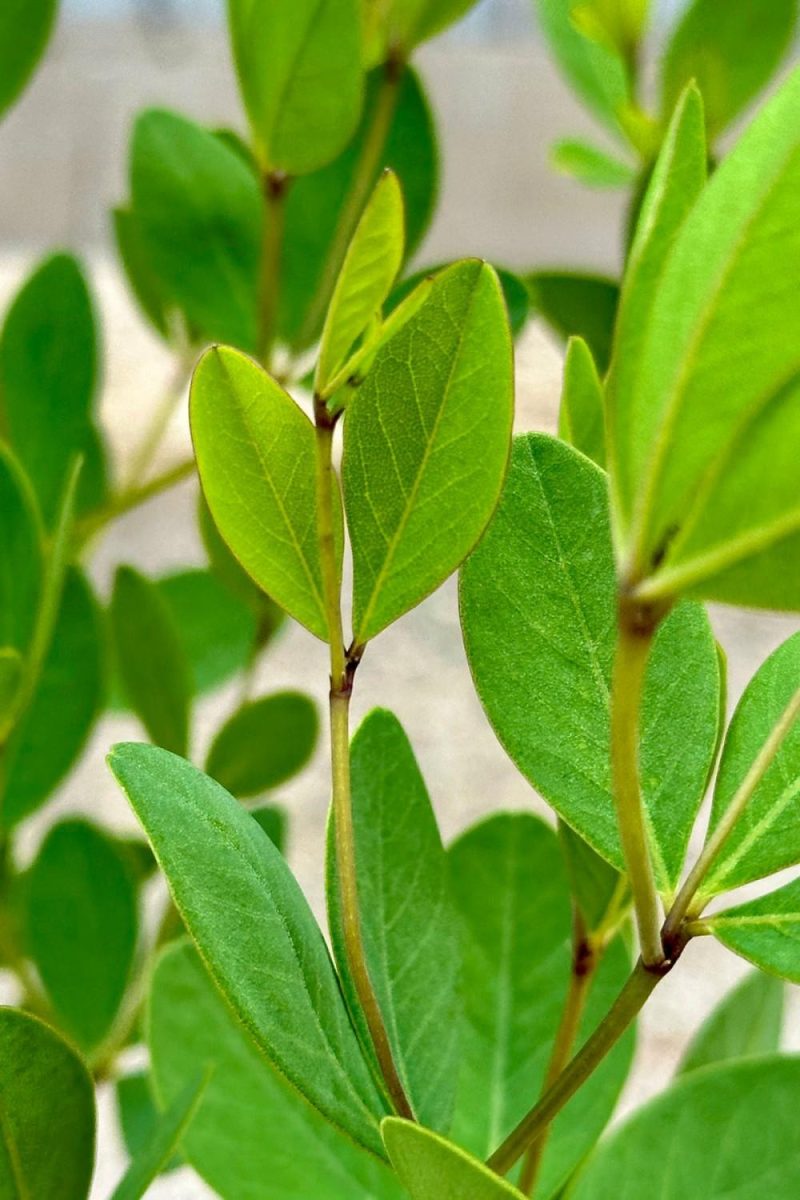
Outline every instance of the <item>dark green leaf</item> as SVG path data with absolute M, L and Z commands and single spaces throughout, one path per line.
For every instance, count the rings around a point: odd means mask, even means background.
M 95 1126 L 94 1091 L 91 1078 L 77 1055 L 54 1031 L 34 1017 L 12 1008 L 0 1008 L 0 1163 L 0 1195 L 9 1200 L 86 1200 L 93 1171 Z
M 7 716 L 10 712 L 18 694 L 23 674 L 23 661 L 18 649 L 3 645 L 0 649 L 0 729 L 4 727 Z
M 118 1117 L 128 1155 L 132 1160 L 138 1157 L 149 1144 L 158 1124 L 159 1112 L 154 1100 L 150 1078 L 145 1071 L 120 1077 L 115 1084 Z M 174 1170 L 180 1163 L 180 1158 L 176 1155 L 161 1171 Z
M 621 875 L 616 871 L 564 822 L 559 820 L 558 833 L 573 898 L 582 915 L 588 930 L 592 932 L 598 930 L 606 919 L 610 918 L 624 906 L 626 897 L 620 894 L 623 880 Z
M 418 1125 L 395 1118 L 388 1118 L 382 1123 L 381 1130 L 393 1167 L 414 1200 L 484 1200 L 523 1200 L 523 1194 L 492 1172 L 480 1161 L 444 1138 Z
M 565 139 L 555 144 L 551 153 L 553 164 L 561 172 L 588 186 L 603 189 L 627 188 L 634 184 L 636 176 L 636 168 L 628 162 L 621 160 L 590 144 L 578 139 Z
M 251 609 L 241 602 L 209 571 L 195 569 L 177 572 L 157 580 L 156 584 L 167 605 L 190 667 L 194 694 L 201 695 L 215 689 L 246 666 L 253 653 L 256 635 L 256 619 Z
M 0 115 L 15 102 L 28 82 L 44 51 L 55 21 L 58 4 L 58 0 L 4 0 L 0 13 Z
M 205 771 L 234 795 L 241 798 L 253 796 L 278 786 L 299 772 L 308 761 L 315 747 L 318 731 L 318 719 L 314 702 L 307 695 L 296 692 L 280 692 L 247 703 L 235 712 L 216 735 L 208 753 Z
M 770 1054 L 779 1050 L 784 1012 L 785 988 L 781 981 L 761 972 L 752 971 L 725 996 L 693 1037 L 680 1063 L 679 1073 L 684 1074 L 702 1067 L 729 1060 Z
M 266 834 L 275 846 L 281 853 L 285 854 L 287 837 L 287 816 L 285 811 L 279 807 L 268 805 L 249 810 L 251 816 Z
M 704 925 L 720 942 L 761 969 L 800 985 L 800 880 L 795 880 L 778 890 L 704 919 Z
M 122 567 L 117 570 L 110 610 L 116 658 L 125 694 L 153 741 L 176 753 L 185 754 L 188 746 L 191 681 L 188 661 L 167 604 L 156 585 L 131 567 Z
M 41 531 L 38 524 L 35 500 L 28 480 L 16 459 L 7 448 L 0 446 L 0 643 L 24 654 L 30 643 L 38 607 L 42 577 Z
M 591 459 L 599 466 L 604 468 L 606 457 L 605 406 L 604 391 L 591 352 L 583 339 L 576 337 L 569 340 L 565 361 L 562 393 L 559 414 L 559 436 Z
M 113 227 L 117 250 L 130 287 L 142 313 L 163 338 L 169 339 L 171 333 L 170 324 L 170 303 L 163 286 L 153 269 L 138 219 L 131 210 L 116 207 L 113 211 Z
M 539 271 L 526 276 L 526 282 L 530 295 L 531 317 L 539 316 L 565 343 L 570 337 L 579 336 L 587 343 L 601 375 L 605 375 L 610 361 L 614 328 L 619 298 L 619 285 L 611 279 L 571 272 Z
M 376 1120 L 386 1111 L 349 1021 L 327 949 L 309 907 L 281 855 L 256 823 L 224 789 L 185 761 L 155 747 L 128 745 L 116 747 L 109 760 L 144 827 L 171 888 L 174 900 L 216 983 L 257 1047 L 326 1118 L 372 1150 L 380 1151 Z
M 446 858 L 427 790 L 406 735 L 396 718 L 386 710 L 374 710 L 364 721 L 353 739 L 351 750 L 352 802 L 360 918 L 368 971 L 388 1033 L 394 1060 L 405 1092 L 418 1119 L 435 1128 L 448 1129 L 452 1114 L 459 1056 L 457 990 L 460 963 L 456 919 L 449 893 Z M 332 941 L 351 1011 L 359 1012 L 358 997 L 347 966 L 333 848 L 333 827 L 331 823 L 327 887 Z M 362 1020 L 364 1038 L 369 1034 Z
M 349 404 L 346 417 L 343 480 L 354 561 L 354 636 L 357 644 L 365 643 L 440 585 L 465 557 L 482 533 L 497 502 L 506 469 L 513 408 L 511 345 L 503 300 L 494 271 L 477 261 L 464 261 L 439 276 L 422 307 L 378 353 L 366 381 Z
M 178 1094 L 164 1113 L 157 1114 L 155 1125 L 147 1142 L 137 1155 L 112 1195 L 111 1200 L 141 1200 L 150 1184 L 169 1162 L 195 1117 L 202 1102 L 210 1078 L 207 1073 L 191 1080 Z

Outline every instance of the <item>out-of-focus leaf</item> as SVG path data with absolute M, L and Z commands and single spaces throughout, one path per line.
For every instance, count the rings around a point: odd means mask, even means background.
M 241 798 L 253 796 L 278 786 L 300 771 L 313 753 L 318 733 L 318 719 L 314 702 L 307 695 L 297 692 L 280 692 L 245 704 L 234 713 L 216 735 L 208 753 L 205 771 L 234 795 Z
M 629 101 L 629 85 L 624 62 L 614 48 L 586 36 L 574 18 L 575 11 L 579 6 L 579 0 L 536 0 L 536 8 L 543 32 L 564 75 L 581 98 L 605 124 L 615 132 L 619 132 L 619 114 Z
M 155 1123 L 147 1140 L 112 1195 L 111 1200 L 141 1200 L 150 1184 L 169 1162 L 200 1108 L 210 1076 L 206 1073 L 189 1081 L 174 1099 L 165 1112 L 155 1114 Z
M 0 561 L 4 565 L 0 575 L 0 643 L 23 654 L 28 648 L 33 631 L 42 581 L 42 562 L 41 531 L 39 527 L 35 500 L 28 480 L 15 457 L 6 447 L 0 445 Z
M 694 1036 L 682 1058 L 678 1073 L 683 1074 L 714 1063 L 775 1053 L 779 1050 L 784 1014 L 785 987 L 780 980 L 759 971 L 752 971 L 722 999 Z
M 162 337 L 168 339 L 170 335 L 170 303 L 162 283 L 153 270 L 137 217 L 130 209 L 119 207 L 113 210 L 113 228 L 118 253 L 132 292 L 143 314 Z
M 636 179 L 636 168 L 628 162 L 621 160 L 590 144 L 578 139 L 566 139 L 556 143 L 551 150 L 551 159 L 556 169 L 565 174 L 588 186 L 601 189 L 614 189 L 630 187 Z
M 155 583 L 166 602 L 190 667 L 194 694 L 201 695 L 215 689 L 246 666 L 253 652 L 257 622 L 253 611 L 237 599 L 210 571 L 190 569 L 162 577 Z
M 558 271 L 536 271 L 525 278 L 530 297 L 531 317 L 539 317 L 565 342 L 573 336 L 579 336 L 587 343 L 601 375 L 605 375 L 609 365 L 619 296 L 619 284 L 605 277 Z
M 154 1099 L 150 1077 L 147 1072 L 143 1071 L 123 1076 L 116 1081 L 115 1088 L 118 1116 L 126 1149 L 130 1158 L 135 1159 L 149 1143 L 158 1124 L 159 1112 Z M 180 1163 L 180 1157 L 176 1155 L 162 1170 L 167 1171 L 175 1169 Z
M 44 52 L 54 24 L 59 0 L 4 0 L 0 13 L 0 115 L 15 102 L 26 85 Z

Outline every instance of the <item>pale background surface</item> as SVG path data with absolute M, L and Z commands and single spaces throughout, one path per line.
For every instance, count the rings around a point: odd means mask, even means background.
M 44 70 L 0 130 L 0 310 L 38 254 L 62 245 L 87 255 L 103 319 L 106 357 L 102 404 L 104 427 L 123 467 L 170 375 L 169 359 L 137 318 L 108 249 L 108 208 L 124 196 L 126 145 L 132 116 L 147 103 L 174 106 L 210 122 L 236 121 L 239 109 L 212 0 L 175 0 L 170 20 L 155 21 L 156 0 L 141 4 L 152 18 L 145 23 L 124 0 L 71 0 Z M 551 173 L 547 163 L 548 145 L 559 136 L 587 133 L 603 141 L 556 75 L 537 39 L 525 0 L 500 0 L 480 7 L 462 30 L 425 49 L 419 63 L 430 90 L 443 142 L 443 181 L 440 211 L 420 261 L 471 253 L 513 266 L 574 265 L 614 271 L 619 256 L 620 202 L 613 194 L 590 193 Z M 409 732 L 447 838 L 491 808 L 544 808 L 496 744 L 472 689 L 459 635 L 453 583 L 379 638 L 359 673 L 355 719 L 375 704 L 391 704 Z M 732 956 L 705 942 L 691 946 L 681 970 L 662 984 L 644 1017 L 636 1066 L 622 1108 L 658 1091 L 666 1083 L 688 1035 L 742 968 Z M 188 484 L 114 524 L 95 556 L 94 575 L 104 589 L 117 562 L 129 561 L 153 573 L 203 560 L 194 524 L 194 494 Z M 291 863 L 321 915 L 321 859 L 327 791 L 323 746 L 311 768 L 279 796 L 292 815 Z M 56 809 L 84 811 L 120 828 L 133 828 L 132 817 L 104 767 L 103 754 L 111 742 L 140 734 L 134 721 L 115 717 L 101 723 L 83 762 L 63 788 Z M 518 348 L 517 429 L 553 429 L 560 385 L 561 352 L 545 332 L 533 325 Z M 724 610 L 713 613 L 718 633 L 729 653 L 733 698 L 764 656 L 798 625 L 792 620 Z M 323 646 L 293 627 L 267 656 L 257 685 L 262 689 L 298 684 L 325 700 L 326 666 Z M 99 1163 L 94 1196 L 106 1198 L 122 1166 L 108 1095 L 102 1101 Z M 195 726 L 197 758 L 236 697 L 232 687 L 199 704 Z M 179 1172 L 152 1187 L 153 1200 L 197 1200 L 209 1194 L 190 1172 Z M 183 455 L 189 445 L 184 415 L 173 422 L 163 453 L 164 464 Z M 26 831 L 26 850 L 33 851 L 42 830 L 35 820 Z M 800 1016 L 793 1009 L 788 1042 L 800 1046 Z

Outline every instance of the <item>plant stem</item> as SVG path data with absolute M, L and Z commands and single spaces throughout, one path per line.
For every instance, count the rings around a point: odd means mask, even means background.
M 602 953 L 589 936 L 582 917 L 576 907 L 573 920 L 573 947 L 569 986 L 561 1019 L 554 1042 L 542 1089 L 542 1097 L 550 1089 L 568 1065 L 576 1041 L 592 982 Z M 533 1196 L 551 1126 L 548 1124 L 528 1149 L 519 1184 L 520 1189 L 525 1195 Z
M 342 928 L 347 965 L 364 1015 L 384 1082 L 396 1111 L 407 1119 L 415 1119 L 395 1064 L 387 1032 L 369 974 L 364 949 L 359 906 L 350 776 L 349 711 L 354 678 L 362 651 L 347 653 L 344 648 L 341 611 L 341 584 L 335 546 L 333 492 L 336 484 L 332 462 L 333 437 L 336 421 L 327 411 L 324 403 L 317 399 L 315 403 L 317 462 L 317 515 L 326 617 L 330 647 L 330 720 L 333 817 L 337 879 L 340 892 Z
M 793 695 L 738 788 L 720 821 L 709 838 L 681 888 L 665 921 L 663 935 L 665 943 L 679 935 L 681 926 L 688 914 L 695 919 L 702 911 L 702 905 L 694 911 L 692 903 L 712 865 L 752 797 L 756 789 L 775 758 L 784 741 L 800 715 L 800 687 Z
M 660 932 L 661 919 L 646 834 L 640 789 L 638 756 L 641 701 L 646 664 L 655 629 L 655 622 L 645 617 L 641 610 L 631 606 L 622 598 L 619 606 L 618 637 L 613 672 L 611 706 L 611 752 L 614 798 L 623 854 L 630 882 L 637 922 L 642 960 L 648 966 L 658 965 L 664 958 Z
M 77 545 L 80 549 L 92 537 L 110 523 L 148 500 L 169 489 L 193 474 L 195 467 L 194 458 L 182 462 L 158 475 L 143 485 L 123 490 L 111 498 L 108 504 L 83 518 L 78 524 L 75 533 Z
M 385 148 L 395 111 L 404 69 L 403 60 L 392 55 L 384 65 L 382 78 L 371 116 L 371 121 L 356 164 L 349 192 L 342 207 L 314 296 L 305 315 L 295 346 L 300 349 L 315 339 L 331 298 L 348 247 L 382 163 Z
M 139 486 L 149 467 L 161 443 L 172 415 L 183 398 L 193 360 L 188 351 L 180 355 L 166 389 L 131 463 L 124 491 L 129 491 Z
M 281 260 L 285 220 L 285 198 L 289 181 L 283 173 L 265 172 L 262 185 L 264 209 L 262 244 L 259 274 L 259 306 L 258 357 L 266 369 L 270 369 L 276 329 L 280 286 Z
M 602 1022 L 537 1104 L 524 1118 L 488 1160 L 488 1167 L 501 1175 L 506 1174 L 528 1148 L 533 1145 L 561 1110 L 613 1048 L 640 1011 L 659 981 L 672 968 L 673 962 L 666 962 L 657 967 L 649 967 L 640 959 L 614 1004 Z

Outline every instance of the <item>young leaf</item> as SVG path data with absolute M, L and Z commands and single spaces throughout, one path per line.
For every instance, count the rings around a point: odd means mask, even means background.
M 345 362 L 349 351 L 386 300 L 403 261 L 404 243 L 404 225 L 402 193 L 396 176 L 387 170 L 378 183 L 355 231 L 335 287 L 324 326 L 315 380 L 315 391 L 321 396 Z
M 104 636 L 99 608 L 86 578 L 73 566 L 67 572 L 48 652 L 44 659 L 36 688 L 8 746 L 5 781 L 0 790 L 0 826 L 11 829 L 43 804 L 77 760 L 103 707 L 105 688 Z
M 662 62 L 662 110 L 669 114 L 684 86 L 691 80 L 695 80 L 704 98 L 710 137 L 714 138 L 743 111 L 773 76 L 790 46 L 797 20 L 797 0 L 771 0 L 766 6 L 759 0 L 738 0 L 733 6 L 725 0 L 693 0 L 673 34 Z
M 781 981 L 760 971 L 752 971 L 726 995 L 693 1037 L 680 1063 L 679 1074 L 685 1074 L 699 1068 L 729 1060 L 772 1054 L 779 1050 L 784 1013 L 785 987 Z
M 793 218 L 800 173 L 800 71 L 793 72 L 713 176 L 678 233 L 652 307 L 635 388 L 627 407 L 627 432 L 617 465 L 625 485 L 618 500 L 620 568 L 639 584 L 641 599 L 687 594 L 762 607 L 789 608 L 800 606 L 800 515 L 793 450 L 798 434 L 800 359 L 800 312 L 773 283 L 775 276 L 788 281 L 800 271 L 800 228 Z
M 314 702 L 303 693 L 282 691 L 245 704 L 229 719 L 216 735 L 209 750 L 205 771 L 235 796 L 242 798 L 253 796 L 278 786 L 300 771 L 313 753 L 318 733 L 318 719 Z
M 492 1172 L 480 1161 L 444 1138 L 416 1124 L 396 1118 L 386 1118 L 382 1124 L 381 1131 L 392 1165 L 413 1200 L 493 1200 L 524 1200 L 523 1193 Z
M 369 1148 L 381 1152 L 376 1120 L 386 1111 L 349 1021 L 327 949 L 305 898 L 277 849 L 253 820 L 225 790 L 186 761 L 155 747 L 129 744 L 116 747 L 108 761 L 144 827 L 169 884 L 177 908 L 202 954 L 214 981 L 260 1051 L 269 1059 L 324 1117 Z
M 316 457 L 313 426 L 297 405 L 272 377 L 243 355 L 221 347 L 207 351 L 196 369 L 191 389 L 190 408 L 192 433 L 203 490 L 216 525 L 243 567 L 266 593 L 315 635 L 327 640 L 316 515 Z M 335 524 L 339 556 L 343 538 L 340 509 Z
M 45 49 L 54 24 L 59 0 L 5 0 L 0 13 L 0 115 L 15 102 L 26 85 Z
M 155 1103 L 150 1076 L 147 1072 L 141 1071 L 116 1079 L 115 1086 L 118 1119 L 129 1158 L 136 1160 L 149 1146 L 158 1126 L 160 1112 Z M 160 1169 L 162 1173 L 173 1170 L 180 1165 L 180 1158 L 177 1154 Z
M 582 338 L 574 337 L 568 343 L 564 367 L 564 375 L 559 416 L 559 436 L 595 462 L 600 467 L 605 468 L 606 450 L 604 389 L 588 346 Z
M 531 316 L 541 318 L 565 342 L 573 336 L 579 336 L 586 342 L 601 375 L 605 375 L 609 365 L 619 296 L 619 284 L 605 277 L 553 271 L 538 271 L 526 276 L 526 282 L 530 296 Z
M 110 611 L 116 658 L 126 696 L 153 741 L 176 753 L 185 754 L 188 746 L 191 685 L 188 662 L 167 605 L 155 584 L 130 567 L 120 567 L 116 575 Z
M 569 1191 L 570 1200 L 641 1200 L 654 1194 L 653 1147 L 668 1145 L 681 1148 L 679 1153 L 660 1155 L 656 1179 L 658 1200 L 727 1200 L 734 1195 L 741 1200 L 767 1193 L 771 1200 L 791 1200 L 800 1186 L 800 1130 L 793 1112 L 800 1080 L 800 1061 L 776 1056 L 768 1059 L 733 1062 L 689 1075 L 633 1115 L 600 1144 Z M 755 1163 L 763 1164 L 763 1170 L 754 1171 Z
M 354 638 L 359 645 L 366 642 L 433 591 L 457 567 L 481 535 L 496 504 L 506 470 L 513 406 L 511 343 L 501 292 L 494 271 L 477 261 L 465 261 L 440 275 L 422 307 L 378 353 L 367 380 L 347 407 L 343 467 L 343 480 L 354 563 Z
M 794 983 L 800 983 L 800 879 L 794 881 L 766 895 L 705 918 L 703 922 L 707 932 L 712 934 L 724 945 L 759 968 Z
M 457 1108 L 451 1134 L 458 1143 L 482 1159 L 492 1152 L 528 1110 L 541 1090 L 565 998 L 571 967 L 571 895 L 555 831 L 530 814 L 497 814 L 462 834 L 449 851 L 453 894 L 461 918 L 464 967 L 462 986 L 466 1016 L 462 1039 Z M 557 1192 L 602 1131 L 613 1110 L 632 1061 L 633 1037 L 626 1037 L 554 1122 L 543 1160 L 537 1197 L 546 1200 Z M 594 1029 L 622 987 L 630 969 L 629 956 L 618 941 L 611 945 L 593 983 L 580 1035 L 582 1040 Z
M 580 97 L 610 129 L 619 132 L 618 113 L 629 100 L 629 87 L 624 63 L 614 48 L 591 39 L 581 32 L 574 18 L 574 11 L 578 6 L 577 0 L 536 0 L 536 7 L 543 32 L 562 71 Z
M 33 1016 L 11 1008 L 0 1008 L 0 1173 L 0 1195 L 11 1200 L 26 1197 L 48 1200 L 87 1200 L 93 1170 L 95 1127 L 94 1090 L 92 1080 L 77 1054 L 53 1030 Z
M 498 737 L 514 762 L 565 821 L 618 870 L 623 867 L 612 798 L 610 758 L 610 678 L 615 645 L 616 589 L 605 475 L 567 445 L 542 434 L 516 438 L 508 481 L 493 523 L 461 572 L 461 616 L 466 649 L 477 690 Z M 708 618 L 700 607 L 685 602 L 668 617 L 657 634 L 648 665 L 642 711 L 641 778 L 658 890 L 669 896 L 677 883 L 694 821 L 705 791 L 716 746 L 720 704 L 719 662 Z
M 557 170 L 588 186 L 603 189 L 613 189 L 631 187 L 636 177 L 636 168 L 629 163 L 612 156 L 603 150 L 581 140 L 566 139 L 554 144 L 551 153 L 551 159 Z
M 198 695 L 214 690 L 246 666 L 254 650 L 257 622 L 253 611 L 227 588 L 210 571 L 193 569 L 173 573 L 158 579 L 156 585 L 167 605 L 190 668 L 193 694 Z
M 40 976 L 59 1020 L 86 1054 L 97 1049 L 111 1030 L 129 979 L 137 939 L 137 906 L 134 882 L 123 857 L 108 836 L 86 821 L 75 819 L 61 822 L 49 832 L 31 869 L 27 883 L 26 940 Z
M 0 575 L 0 643 L 24 654 L 32 637 L 42 582 L 42 558 L 41 533 L 38 522 L 36 504 L 29 481 L 13 454 L 0 444 L 0 561 L 4 565 Z
M 164 1102 L 171 1103 L 202 1062 L 213 1069 L 201 1108 L 183 1138 L 182 1149 L 189 1162 L 223 1200 L 275 1200 L 307 1200 L 310 1194 L 333 1200 L 400 1200 L 400 1190 L 387 1166 L 349 1140 L 301 1098 L 255 1046 L 210 979 L 196 951 L 186 941 L 166 948 L 154 972 L 148 1006 L 148 1037 L 157 1092 Z
M 85 451 L 91 435 L 91 410 L 96 381 L 97 340 L 91 298 L 79 263 L 69 255 L 59 254 L 46 259 L 27 280 L 11 305 L 0 338 L 0 409 L 3 413 L 9 441 L 32 482 L 46 525 L 52 526 L 69 472 L 76 457 Z
M 212 133 L 181 116 L 162 110 L 148 110 L 139 116 L 134 129 L 131 154 L 132 210 L 147 258 L 164 294 L 182 310 L 189 325 L 207 340 L 229 342 L 247 351 L 255 348 L 258 266 L 261 241 L 262 203 L 257 180 L 238 155 Z
M 702 895 L 709 897 L 771 874 L 800 862 L 800 831 L 796 821 L 797 802 L 800 795 L 800 721 L 796 721 L 787 734 L 714 862 L 702 886 Z M 717 827 L 756 758 L 800 685 L 800 632 L 785 641 L 764 663 L 750 682 L 738 705 L 726 735 L 716 783 L 709 832 Z
M 433 810 L 411 746 L 396 717 L 384 710 L 375 710 L 367 716 L 353 739 L 351 750 L 353 820 L 361 928 L 368 972 L 386 1025 L 393 1056 L 406 1095 L 420 1120 L 437 1129 L 448 1129 L 452 1113 L 459 1057 L 457 991 L 460 962 L 455 911 L 450 900 L 446 859 Z M 327 888 L 331 934 L 342 981 L 352 1012 L 359 1013 L 358 998 L 348 970 L 342 929 L 331 820 L 329 843 Z
M 228 0 L 228 15 L 235 62 L 244 104 L 251 124 L 257 157 L 265 170 L 301 175 L 317 169 L 338 155 L 355 129 L 361 112 L 362 86 L 360 8 L 356 0 L 299 0 L 291 4 L 276 4 L 271 0 Z
M 152 1182 L 170 1160 L 194 1119 L 201 1104 L 209 1081 L 207 1073 L 191 1080 L 175 1098 L 164 1113 L 158 1115 L 157 1122 L 147 1143 L 136 1157 L 112 1195 L 111 1200 L 141 1200 Z

